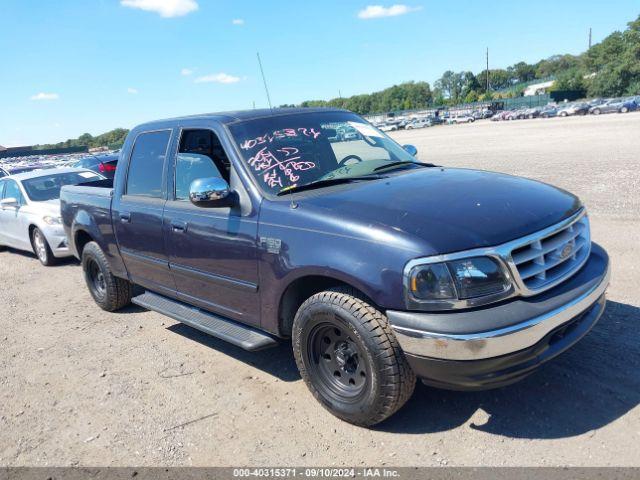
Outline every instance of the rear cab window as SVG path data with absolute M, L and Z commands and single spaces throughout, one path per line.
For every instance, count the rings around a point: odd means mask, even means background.
M 163 190 L 164 166 L 172 130 L 161 130 L 150 132 L 144 132 L 138 135 L 131 154 L 126 183 L 125 195 L 155 198 L 163 198 Z

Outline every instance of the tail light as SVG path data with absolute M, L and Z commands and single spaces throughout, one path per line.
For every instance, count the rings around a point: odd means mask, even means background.
M 98 167 L 99 171 L 102 173 L 111 172 L 115 172 L 116 170 L 116 166 L 117 165 L 100 163 Z

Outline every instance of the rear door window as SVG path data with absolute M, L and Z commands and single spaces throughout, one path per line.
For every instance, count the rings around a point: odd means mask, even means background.
M 163 180 L 164 166 L 169 142 L 171 134 L 171 130 L 163 130 L 161 131 L 149 132 L 140 134 L 136 139 L 131 156 L 127 178 L 126 195 L 163 198 Z
M 15 198 L 18 202 L 18 204 L 22 205 L 22 194 L 18 185 L 15 181 L 11 180 L 6 181 L 5 191 L 2 198 Z

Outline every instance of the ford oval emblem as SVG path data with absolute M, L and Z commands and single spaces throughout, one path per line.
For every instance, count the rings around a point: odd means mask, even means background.
M 570 256 L 573 252 L 573 244 L 569 243 L 565 245 L 560 253 L 560 257 L 561 259 L 565 259 Z

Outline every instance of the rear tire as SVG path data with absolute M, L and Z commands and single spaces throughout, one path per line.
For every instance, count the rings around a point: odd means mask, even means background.
M 56 264 L 58 260 L 54 256 L 50 247 L 43 233 L 37 227 L 32 230 L 32 245 L 34 252 L 43 266 L 51 266 Z
M 86 283 L 93 298 L 100 308 L 106 311 L 112 312 L 120 309 L 130 304 L 132 295 L 132 284 L 128 281 L 115 276 L 111 272 L 108 262 L 104 253 L 96 242 L 89 242 L 84 248 L 82 254 L 82 266 Z
M 592 113 L 595 115 L 599 115 L 601 114 L 601 110 L 599 109 L 594 109 Z
M 318 293 L 306 300 L 299 309 L 294 320 L 292 336 L 294 356 L 301 375 L 310 391 L 323 407 L 336 416 L 352 424 L 363 426 L 371 426 L 383 421 L 401 408 L 411 396 L 415 386 L 416 376 L 409 366 L 390 326 L 384 314 L 368 303 L 355 290 L 348 288 L 337 288 Z
M 626 113 L 630 110 L 626 107 L 622 107 L 620 110 L 621 113 Z

